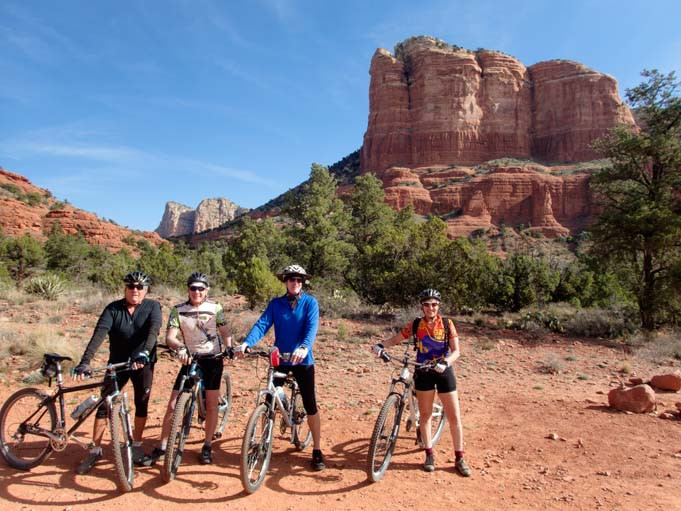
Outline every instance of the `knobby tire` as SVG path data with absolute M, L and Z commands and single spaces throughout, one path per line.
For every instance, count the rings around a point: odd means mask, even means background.
M 109 419 L 115 467 L 118 481 L 118 487 L 123 493 L 132 490 L 134 477 L 134 471 L 132 455 L 132 446 L 133 438 L 129 412 L 123 401 L 118 401 L 113 404 Z
M 250 494 L 254 493 L 262 484 L 266 475 L 271 458 L 274 421 L 274 417 L 270 417 L 270 408 L 265 404 L 260 404 L 250 416 L 245 431 L 241 451 L 242 457 L 240 471 L 242 484 L 246 492 Z
M 191 406 L 192 392 L 181 392 L 178 396 L 171 422 L 171 425 L 164 460 L 164 464 L 162 472 L 164 482 L 168 482 L 175 478 L 178 469 L 180 465 L 186 439 L 188 435 L 192 417 L 190 415 L 193 411 Z
M 0 454 L 10 467 L 22 470 L 28 470 L 39 465 L 48 457 L 52 450 L 49 438 L 26 431 L 23 434 L 20 430 L 28 426 L 51 432 L 56 428 L 57 420 L 57 412 L 54 402 L 43 403 L 48 396 L 36 388 L 25 388 L 11 395 L 5 402 L 0 411 Z
M 367 474 L 372 482 L 377 482 L 383 477 L 389 465 L 398 436 L 401 414 L 401 400 L 399 394 L 390 394 L 384 403 L 375 424 L 370 443 L 367 468 Z

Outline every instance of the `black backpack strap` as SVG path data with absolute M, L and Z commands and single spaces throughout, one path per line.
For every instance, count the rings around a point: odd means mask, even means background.
M 413 339 L 414 349 L 416 349 L 418 341 L 417 336 L 417 332 L 419 323 L 421 319 L 417 317 L 413 320 L 412 325 L 412 333 Z
M 449 318 L 445 317 L 442 318 L 442 319 L 445 332 L 445 340 L 447 343 L 451 339 L 452 333 L 450 327 L 450 322 Z

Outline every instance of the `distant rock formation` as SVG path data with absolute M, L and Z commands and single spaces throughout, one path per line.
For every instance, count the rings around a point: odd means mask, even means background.
M 157 246 L 164 242 L 156 233 L 131 230 L 100 218 L 96 215 L 73 207 L 54 198 L 49 191 L 35 186 L 24 176 L 0 168 L 0 227 L 6 236 L 19 236 L 27 233 L 41 240 L 45 239 L 56 222 L 65 234 L 82 234 L 87 241 L 94 245 L 100 245 L 113 252 L 126 248 L 133 252 L 137 249 L 123 240 L 146 240 Z
M 185 205 L 172 201 L 167 203 L 161 222 L 155 232 L 164 238 L 182 236 L 207 231 L 218 227 L 249 211 L 247 208 L 243 208 L 225 198 L 203 199 L 195 210 Z

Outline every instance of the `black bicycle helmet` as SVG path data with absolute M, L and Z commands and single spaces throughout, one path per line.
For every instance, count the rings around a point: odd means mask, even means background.
M 441 295 L 436 289 L 428 288 L 419 293 L 419 301 L 422 303 L 430 299 L 434 299 L 440 302 L 441 300 Z
M 127 284 L 141 284 L 145 286 L 151 286 L 152 282 L 151 278 L 146 274 L 140 271 L 134 271 L 129 273 L 124 277 L 123 281 Z
M 277 276 L 283 283 L 288 278 L 292 276 L 298 276 L 302 278 L 306 281 L 311 278 L 311 275 L 307 274 L 305 270 L 300 266 L 295 264 L 287 266 L 283 269 L 281 273 L 277 274 Z
M 194 272 L 188 277 L 187 282 L 187 286 L 196 283 L 203 283 L 206 287 L 210 287 L 209 282 L 208 276 L 203 273 L 199 272 Z

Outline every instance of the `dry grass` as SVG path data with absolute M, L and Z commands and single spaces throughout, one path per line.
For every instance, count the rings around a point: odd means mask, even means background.
M 629 339 L 628 343 L 633 347 L 635 355 L 658 365 L 670 365 L 674 364 L 681 359 L 681 330 L 662 330 L 657 332 L 636 334 Z

